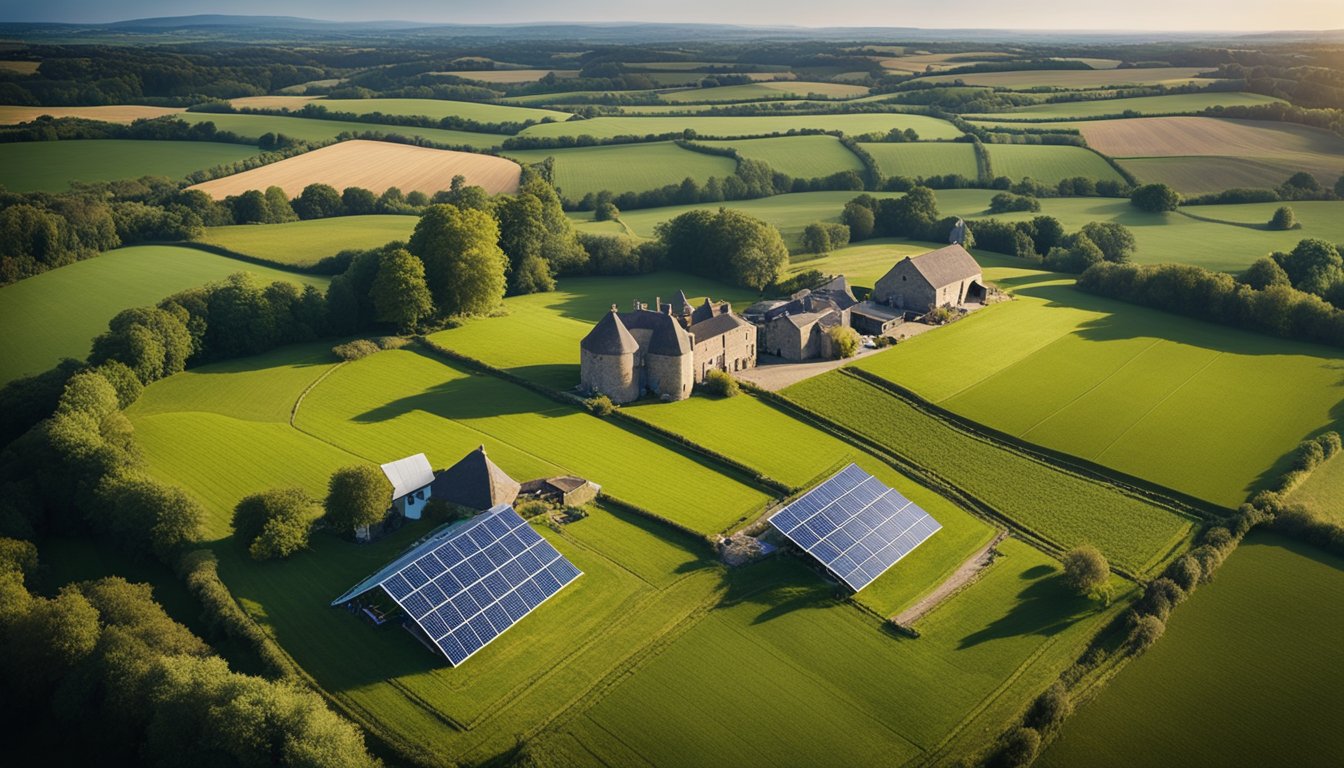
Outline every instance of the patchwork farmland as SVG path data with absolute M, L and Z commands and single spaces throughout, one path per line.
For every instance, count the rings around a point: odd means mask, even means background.
M 469 184 L 481 187 L 491 194 L 516 191 L 521 171 L 516 164 L 501 158 L 469 153 L 375 142 L 349 141 L 240 173 L 191 186 L 216 198 L 277 186 L 294 197 L 310 184 L 326 184 L 336 188 L 357 187 L 380 191 L 394 186 L 405 192 L 418 191 L 430 194 L 445 189 L 454 176 L 463 175 Z M 359 157 L 359 166 L 352 161 Z
M 1344 392 L 1344 141 L 1338 133 L 1340 45 L 1327 34 L 1161 37 L 1136 32 L 1090 35 L 857 28 L 811 34 L 784 8 L 769 28 L 671 24 L 414 25 L 225 16 L 119 24 L 8 24 L 0 73 L 0 442 L 0 705 L 21 763 L 487 766 L 852 766 L 1333 765 L 1342 703 L 1337 688 Z

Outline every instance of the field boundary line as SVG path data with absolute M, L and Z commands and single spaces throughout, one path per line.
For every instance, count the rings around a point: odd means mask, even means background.
M 1097 455 L 1098 459 L 1158 408 L 1172 397 L 1226 354 L 1220 351 L 1212 357 L 1209 361 L 1194 372 L 1155 403 L 1130 425 L 1105 446 Z
M 853 377 L 902 400 L 913 407 L 961 432 L 1064 472 L 1107 485 L 1165 508 L 1185 518 L 1200 522 L 1226 517 L 1231 510 L 1159 484 L 1113 469 L 1092 461 L 1048 448 L 976 422 L 922 398 L 907 388 L 864 370 L 846 367 L 839 369 L 842 374 Z
M 999 530 L 990 541 L 979 549 L 955 568 L 950 576 L 946 578 L 908 608 L 892 616 L 891 621 L 903 626 L 911 626 L 934 612 L 980 580 L 997 561 L 998 557 L 993 557 L 987 562 L 981 563 L 1010 533 L 1006 530 Z M 948 590 L 940 591 L 943 587 L 950 584 Z
M 1125 361 L 1111 372 L 1089 387 L 1050 412 L 1022 431 L 1018 437 L 1025 440 L 1027 435 L 1035 429 L 1061 413 L 1065 409 L 1092 393 L 1144 355 L 1165 341 L 1165 339 L 1154 339 L 1151 343 Z

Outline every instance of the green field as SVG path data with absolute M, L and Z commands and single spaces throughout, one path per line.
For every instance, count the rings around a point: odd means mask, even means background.
M 120 248 L 96 258 L 61 267 L 0 288 L 0 326 L 7 330 L 0 338 L 0 384 L 22 375 L 44 371 L 64 357 L 85 358 L 92 339 L 106 329 L 107 322 L 122 309 L 151 304 L 175 292 L 221 279 L 237 272 L 252 272 L 266 281 L 283 280 L 325 287 L 330 278 L 297 274 L 257 266 L 191 248 L 155 245 Z
M 1184 195 L 1190 196 L 1215 193 L 1234 188 L 1274 189 L 1302 168 L 1293 164 L 1258 158 L 1236 157 L 1187 156 L 1183 157 L 1119 158 L 1117 163 L 1142 183 L 1165 183 Z M 1330 177 L 1317 171 L 1314 175 L 1321 176 L 1323 181 L 1330 182 Z
M 1195 113 L 1214 107 L 1255 106 L 1280 102 L 1277 98 L 1258 94 L 1235 92 L 1198 92 L 1185 94 L 1048 103 L 1012 108 L 1002 113 L 963 115 L 968 119 L 996 120 L 1009 121 L 1016 119 L 1054 119 L 1063 120 L 1135 113 L 1143 115 L 1162 115 Z
M 308 266 L 346 249 L 368 249 L 378 247 L 391 241 L 408 239 L 419 219 L 415 216 L 397 215 L 369 215 L 320 219 L 265 225 L 247 224 L 207 228 L 200 241 L 246 255 L 297 266 Z
M 1068 146 L 997 144 L 990 144 L 985 146 L 988 151 L 993 177 L 1006 176 L 1014 180 L 1028 177 L 1052 186 L 1063 178 L 1082 177 L 1098 180 L 1124 181 L 1123 177 L 1101 156 L 1087 148 Z
M 863 172 L 863 163 L 835 137 L 824 135 L 808 135 L 731 141 L 715 141 L 703 142 L 711 146 L 732 147 L 744 158 L 765 162 L 774 170 L 796 178 L 819 178 L 846 171 Z
M 1054 216 L 1071 232 L 1092 221 L 1109 221 L 1125 225 L 1133 234 L 1137 244 L 1134 260 L 1140 263 L 1189 263 L 1220 271 L 1239 272 L 1261 257 L 1275 250 L 1289 251 L 1303 238 L 1319 237 L 1334 242 L 1344 241 L 1344 203 L 1336 201 L 1311 201 L 1290 203 L 1302 224 L 1302 229 L 1278 231 L 1262 228 L 1280 203 L 1219 206 L 1191 206 L 1181 209 L 1181 213 L 1151 214 L 1140 212 L 1123 199 L 1089 198 L 1052 198 L 1041 200 L 1041 213 L 993 214 L 993 218 L 1009 221 L 1026 220 L 1041 214 Z M 941 190 L 937 194 L 942 214 L 988 219 L 987 207 L 992 193 L 984 190 Z
M 1158 566 L 1191 531 L 1190 521 L 1141 499 L 1121 494 L 1112 487 L 1063 472 L 1051 465 L 1013 453 L 971 435 L 926 414 L 870 384 L 836 371 L 792 385 L 782 395 L 873 440 L 888 450 L 936 473 L 994 508 L 1008 518 L 1065 549 L 1087 542 L 1096 546 L 1115 564 L 1138 574 Z M 885 361 L 893 356 L 889 353 L 868 359 Z
M 992 306 L 952 326 L 905 342 L 893 351 L 861 361 L 857 365 L 912 390 L 924 398 L 975 421 L 1038 444 L 1090 460 L 1227 507 L 1236 507 L 1268 476 L 1283 471 L 1282 459 L 1301 439 L 1337 423 L 1340 410 L 1339 371 L 1344 352 L 1243 332 L 1086 294 L 1073 288 L 1068 280 L 1026 269 L 990 269 L 985 278 L 1015 292 L 1016 300 Z
M 241 160 L 259 153 L 257 148 L 245 145 L 209 142 L 130 140 L 68 140 L 0 144 L 0 185 L 12 192 L 62 192 L 74 181 L 95 182 L 155 176 L 183 179 L 190 173 Z
M 1167 765 L 1251 766 L 1256 765 L 1335 766 L 1344 750 L 1344 731 L 1339 728 L 1344 671 L 1344 653 L 1336 635 L 1344 620 L 1344 559 L 1271 535 L 1252 535 L 1228 558 L 1215 579 L 1174 611 L 1162 640 L 1122 671 L 1093 702 L 1082 707 L 1065 725 L 1061 736 L 1035 764 L 1045 767 Z
M 685 149 L 671 142 L 555 149 L 509 150 L 506 156 L 521 163 L 536 163 L 551 157 L 555 158 L 554 183 L 558 192 L 566 198 L 577 201 L 587 193 L 607 190 L 617 193 L 629 191 L 642 192 L 681 182 L 688 177 L 702 183 L 711 177 L 724 177 L 733 174 L 737 164 L 730 158 L 710 155 Z
M 847 766 L 883 766 L 950 758 L 985 742 L 992 724 L 1009 715 L 1004 701 L 1028 695 L 1026 683 L 1063 666 L 1104 615 L 1061 589 L 1054 561 L 1011 539 L 1002 545 L 1007 556 L 957 599 L 926 619 L 918 641 L 898 639 L 879 630 L 871 618 L 831 601 L 830 592 L 791 560 L 771 562 L 732 574 L 726 601 L 634 671 L 588 709 L 550 728 L 534 750 L 542 765 L 830 765 L 841 754 Z
M 417 137 L 440 144 L 484 149 L 497 146 L 507 137 L 502 135 L 420 127 L 269 115 L 192 113 L 183 113 L 177 116 L 191 124 L 213 122 L 218 130 L 234 132 L 242 136 L 255 138 L 269 132 L 278 133 L 305 141 L 328 141 L 343 133 L 361 133 L 371 132 Z
M 426 99 L 375 98 L 369 99 L 324 99 L 310 102 L 336 112 L 347 112 L 362 115 L 376 113 L 395 116 L 423 116 L 439 119 L 447 117 L 457 117 L 483 123 L 538 121 L 548 120 L 563 121 L 570 117 L 570 113 L 552 110 L 484 103 Z
M 803 129 L 839 130 L 849 135 L 858 135 L 875 132 L 887 133 L 894 128 L 904 129 L 913 128 L 922 139 L 954 139 L 962 135 L 951 123 L 929 116 L 895 113 L 864 113 L 856 114 L 743 116 L 645 117 L 626 116 L 597 118 L 531 126 L 522 132 L 523 136 L 549 137 L 590 135 L 600 139 L 626 135 L 644 136 L 683 132 L 689 130 L 708 138 L 761 135 Z
M 791 81 L 769 81 L 748 84 L 677 91 L 661 94 L 665 102 L 677 103 L 681 102 L 690 103 L 738 102 L 765 99 L 821 97 L 832 99 L 844 99 L 868 95 L 869 89 L 862 86 L 838 83 Z
M 1106 70 L 1021 70 L 994 72 L 949 74 L 920 77 L 920 83 L 965 84 L 1025 90 L 1042 87 L 1073 89 L 1101 88 L 1109 86 L 1136 85 L 1163 85 L 1174 86 L 1192 83 L 1209 84 L 1219 81 L 1195 76 L 1212 68 L 1182 67 L 1155 67 Z
M 912 178 L 922 178 L 950 174 L 958 174 L 970 179 L 978 179 L 979 173 L 974 147 L 969 143 L 919 142 L 915 143 L 868 143 L 861 146 L 874 157 L 883 176 L 902 176 Z
M 1333 458 L 1319 466 L 1287 497 L 1290 503 L 1303 505 L 1325 517 L 1344 524 L 1344 460 Z

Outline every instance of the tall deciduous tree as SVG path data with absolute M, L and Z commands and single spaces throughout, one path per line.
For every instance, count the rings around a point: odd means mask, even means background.
M 445 314 L 481 314 L 495 307 L 505 293 L 505 272 L 507 260 L 499 245 L 499 228 L 493 217 L 480 210 L 463 210 L 451 205 L 443 204 L 429 207 L 422 216 L 410 240 L 409 250 L 424 262 L 427 284 L 438 309 Z
M 1176 210 L 1180 203 L 1180 195 L 1168 185 L 1159 183 L 1140 186 L 1131 193 L 1131 204 L 1143 212 L 1157 213 Z
M 379 321 L 393 323 L 404 332 L 413 329 L 419 321 L 433 313 L 433 301 L 426 283 L 424 263 L 403 248 L 384 250 L 379 256 L 378 271 L 371 287 L 371 295 Z
M 325 504 L 327 521 L 339 532 L 352 535 L 363 527 L 376 524 L 382 520 L 391 504 L 392 486 L 379 468 L 369 465 L 353 465 L 336 470 L 330 479 Z
M 1069 588 L 1081 595 L 1087 595 L 1107 582 L 1110 574 L 1108 562 L 1102 553 L 1091 545 L 1081 545 L 1070 550 L 1063 556 L 1063 577 Z

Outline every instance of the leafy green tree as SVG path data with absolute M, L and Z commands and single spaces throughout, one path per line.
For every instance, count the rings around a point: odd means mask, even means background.
M 484 313 L 495 307 L 504 294 L 507 260 L 499 245 L 499 229 L 494 219 L 484 211 L 459 209 L 454 206 L 444 204 L 430 206 L 422 215 L 410 240 L 409 250 L 424 262 L 427 283 L 439 311 L 448 315 Z
M 1122 225 L 1114 222 L 1091 222 L 1083 226 L 1081 232 L 1101 250 L 1104 259 L 1109 262 L 1122 263 L 1130 261 L 1136 247 L 1136 241 L 1131 231 Z
M 498 198 L 494 211 L 500 226 L 500 247 L 508 258 L 510 263 L 508 282 L 508 292 L 513 295 L 554 290 L 554 281 L 542 255 L 545 242 L 549 235 L 543 220 L 542 203 L 536 196 L 527 194 Z
M 830 339 L 835 357 L 841 359 L 852 357 L 858 350 L 860 341 L 858 333 L 850 327 L 842 325 L 835 325 L 827 330 L 827 334 Z
M 1167 184 L 1155 183 L 1140 186 L 1134 189 L 1130 197 L 1132 205 L 1142 211 L 1152 213 L 1158 213 L 1176 210 L 1180 203 L 1180 195 Z
M 594 212 L 594 220 L 599 222 L 619 219 L 620 211 L 614 203 L 609 200 L 595 203 Z
M 365 215 L 372 214 L 376 211 L 377 199 L 372 191 L 357 187 L 348 187 L 341 193 L 342 207 L 346 215 Z
M 1131 653 L 1137 655 L 1146 650 L 1161 637 L 1165 630 L 1165 621 L 1153 615 L 1140 615 L 1136 619 L 1128 639 L 1128 645 Z
M 264 194 L 266 209 L 266 215 L 264 221 L 268 223 L 282 223 L 298 220 L 298 217 L 291 205 L 288 196 L 280 186 L 270 186 Z
M 97 509 L 90 511 L 90 522 L 98 529 L 108 533 L 132 552 L 151 552 L 163 561 L 171 564 L 174 556 L 184 548 L 200 539 L 205 513 L 200 504 L 182 489 L 136 472 L 123 471 L 107 474 L 99 484 L 97 493 L 100 503 Z
M 491 202 L 489 194 L 481 187 L 476 185 L 467 185 L 465 176 L 457 175 L 452 178 L 450 189 L 437 192 L 430 201 L 434 204 L 450 204 L 462 209 L 490 210 Z
M 1280 286 L 1291 287 L 1291 281 L 1288 275 L 1274 258 L 1267 256 L 1256 260 L 1241 276 L 1240 281 L 1257 290 L 1262 290 L 1271 286 Z
M 1333 188 L 1334 192 L 1337 197 L 1344 198 L 1344 175 L 1341 175 L 1336 181 Z
M 271 213 L 265 196 L 260 190 L 248 190 L 237 196 L 230 196 L 226 201 L 231 209 L 234 221 L 239 224 L 260 223 L 266 223 Z
M 1042 734 L 1049 734 L 1058 730 L 1074 710 L 1067 690 L 1061 682 L 1056 681 L 1035 700 L 1024 719 L 1024 724 Z
M 857 242 L 868 239 L 873 235 L 875 222 L 872 208 L 854 201 L 847 203 L 842 211 L 841 218 L 842 223 L 850 229 L 850 242 Z
M 1336 284 L 1344 280 L 1344 261 L 1334 245 L 1327 241 L 1313 238 L 1301 240 L 1289 254 L 1275 254 L 1275 259 L 1285 271 L 1294 287 L 1299 290 L 1322 297 Z
M 109 330 L 94 339 L 89 361 L 99 365 L 113 359 L 125 365 L 144 383 L 148 383 L 184 370 L 193 350 L 193 340 L 190 332 L 178 315 L 157 307 L 144 307 L 124 310 L 116 315 L 108 324 Z
M 728 373 L 714 368 L 706 373 L 703 384 L 704 391 L 711 395 L 724 398 L 733 397 L 740 394 L 740 384 Z
M 1042 256 L 1046 255 L 1053 248 L 1065 241 L 1066 234 L 1063 226 L 1056 218 L 1049 216 L 1036 216 L 1029 222 L 1031 230 L 1027 233 L 1031 236 L 1036 251 Z
M 248 550 L 253 559 L 261 560 L 285 557 L 307 546 L 312 521 L 321 515 L 322 505 L 301 489 L 295 487 L 270 490 L 248 496 L 241 500 L 235 508 L 233 519 L 234 535 Z
M 986 764 L 990 768 L 1024 768 L 1033 762 L 1040 750 L 1040 734 L 1034 729 L 1027 727 L 1017 727 L 1004 736 Z
M 340 193 L 333 187 L 326 184 L 314 183 L 306 186 L 292 204 L 293 209 L 300 219 L 308 220 L 338 216 L 342 213 L 343 205 Z
M 1273 214 L 1267 225 L 1269 229 L 1283 231 L 1296 228 L 1298 225 L 1293 209 L 1288 206 L 1280 206 Z
M 393 487 L 378 467 L 361 464 L 344 467 L 335 471 L 330 479 L 325 504 L 327 522 L 340 533 L 352 535 L 361 528 L 382 522 L 391 504 Z
M 540 174 L 528 167 L 523 173 L 517 196 L 531 195 L 539 201 L 541 208 L 541 222 L 546 234 L 541 245 L 540 256 L 551 275 L 581 274 L 587 263 L 587 255 L 580 243 L 572 222 L 564 211 L 561 199 L 551 184 Z
M 370 291 L 379 321 L 392 323 L 405 332 L 413 329 L 419 321 L 433 313 L 433 301 L 426 283 L 424 263 L 403 248 L 384 250 L 379 258 L 378 272 Z
M 1080 545 L 1067 552 L 1062 558 L 1063 566 L 1062 578 L 1067 586 L 1073 591 L 1081 595 L 1088 595 L 1107 583 L 1110 576 L 1109 564 L 1103 554 L 1091 545 Z
M 658 225 L 654 230 L 665 251 L 669 266 L 703 276 L 721 279 L 736 285 L 761 290 L 775 282 L 788 263 L 788 252 L 777 229 L 766 223 L 735 210 L 721 209 L 717 211 L 693 210 Z

